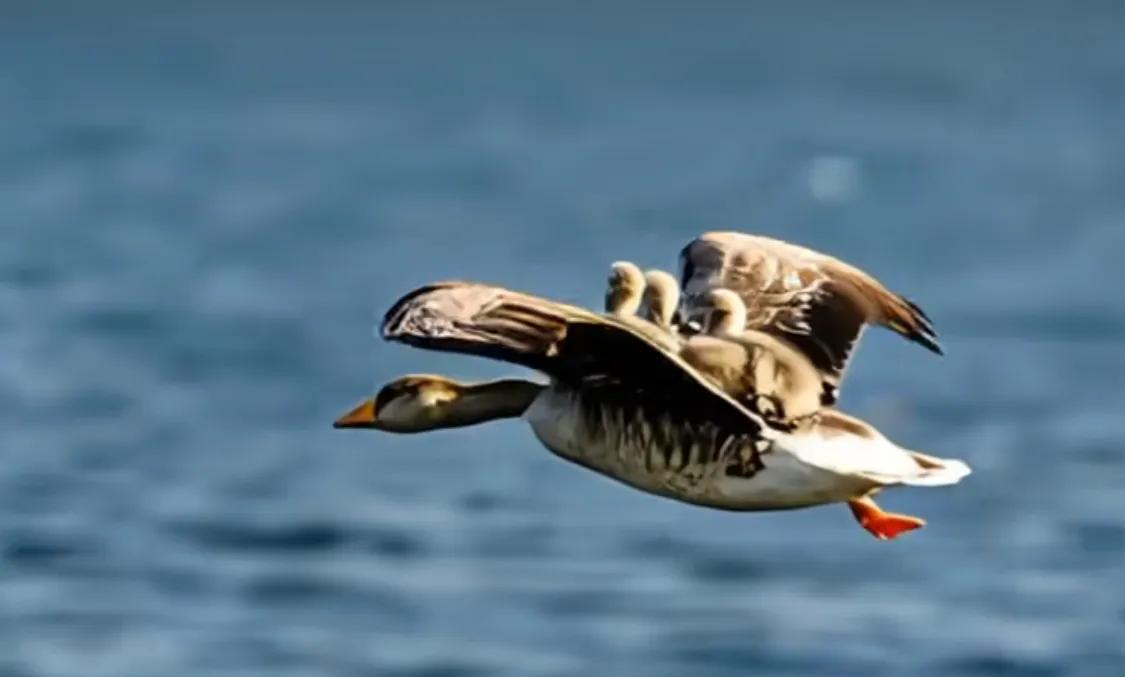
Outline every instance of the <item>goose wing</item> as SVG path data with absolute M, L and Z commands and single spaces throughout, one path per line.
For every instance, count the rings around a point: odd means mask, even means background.
M 388 310 L 381 327 L 382 337 L 421 348 L 478 355 L 537 369 L 570 386 L 616 391 L 623 396 L 640 398 L 675 416 L 691 420 L 706 420 L 757 437 L 763 430 L 761 419 L 689 367 L 671 348 L 649 336 L 641 324 L 591 312 L 581 308 L 490 285 L 455 281 L 428 285 L 406 294 Z
M 699 237 L 687 245 L 680 253 L 681 281 L 685 311 L 689 316 L 704 292 L 715 287 L 725 287 L 737 292 L 747 306 L 747 328 L 762 331 L 787 340 L 801 351 L 824 376 L 824 404 L 833 404 L 852 352 L 867 324 L 884 326 L 940 355 L 941 351 L 932 322 L 916 304 L 890 290 L 862 270 L 819 252 L 771 238 L 734 232 L 710 232 Z

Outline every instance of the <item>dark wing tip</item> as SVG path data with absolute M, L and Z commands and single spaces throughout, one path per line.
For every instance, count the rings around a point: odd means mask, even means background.
M 897 322 L 891 322 L 890 327 L 908 339 L 918 344 L 939 355 L 943 355 L 944 351 L 939 342 L 936 333 L 931 325 L 927 322 L 916 322 L 918 321 L 904 324 Z
M 944 350 L 933 334 L 919 334 L 918 335 L 909 337 L 913 340 L 937 355 L 944 355 Z
M 932 321 L 931 319 L 920 306 L 908 298 L 902 297 L 902 299 L 911 310 L 918 316 L 927 322 L 932 327 Z
M 919 305 L 901 295 L 895 295 L 900 305 L 897 312 L 892 312 L 889 324 L 890 327 L 910 340 L 919 344 L 938 355 L 944 355 L 944 351 L 938 341 L 937 334 L 932 321 Z

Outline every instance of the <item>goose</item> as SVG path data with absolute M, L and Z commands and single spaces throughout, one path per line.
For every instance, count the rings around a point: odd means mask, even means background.
M 617 317 L 631 317 L 637 315 L 641 305 L 643 292 L 646 286 L 645 276 L 636 264 L 626 261 L 617 261 L 612 264 L 608 281 L 604 307 L 606 312 Z
M 642 273 L 640 267 L 630 261 L 616 261 L 611 266 L 607 282 L 604 305 L 605 313 L 619 321 L 630 325 L 634 330 L 643 334 L 651 341 L 658 343 L 666 350 L 675 351 L 679 345 L 677 332 L 673 323 L 673 315 L 677 312 L 675 300 L 669 305 L 661 305 L 658 310 L 661 317 L 653 315 L 652 303 L 663 304 L 663 300 L 653 296 L 653 287 L 648 280 L 650 273 Z M 656 271 L 664 274 L 671 283 L 675 295 L 673 299 L 678 299 L 679 294 L 675 279 L 669 274 L 662 271 Z M 661 319 L 664 313 L 668 314 L 667 319 Z
M 725 391 L 741 401 L 753 402 L 752 408 L 774 425 L 785 425 L 817 413 L 821 407 L 821 376 L 806 356 L 786 341 L 761 331 L 746 329 L 746 308 L 740 296 L 729 289 L 716 288 L 706 291 L 697 303 L 697 308 L 706 309 L 707 320 L 703 332 L 689 337 L 681 350 L 681 355 L 687 363 L 711 379 Z
M 647 320 L 665 331 L 672 333 L 680 333 L 679 302 L 680 293 L 677 281 L 670 273 L 657 269 L 646 270 L 643 276 L 644 286 L 640 306 L 640 314 Z
M 690 504 L 735 511 L 784 510 L 845 501 L 860 525 L 879 539 L 890 539 L 925 523 L 918 518 L 883 511 L 871 497 L 886 487 L 950 485 L 969 474 L 969 467 L 959 460 L 930 457 L 900 448 L 860 420 L 829 410 L 794 431 L 777 431 L 688 364 L 673 350 L 637 328 L 637 323 L 490 285 L 456 281 L 431 284 L 406 294 L 388 310 L 380 330 L 385 339 L 427 349 L 476 355 L 529 367 L 549 376 L 548 385 L 510 379 L 467 385 L 437 375 L 405 377 L 392 382 L 336 421 L 335 426 L 409 433 L 518 417 L 528 422 L 538 440 L 555 455 L 640 490 Z
M 675 348 L 686 362 L 725 391 L 764 417 L 775 427 L 789 425 L 787 421 L 816 414 L 820 407 L 820 375 L 807 358 L 785 340 L 759 331 L 746 329 L 746 309 L 741 297 L 731 290 L 716 288 L 705 291 L 696 302 L 696 310 L 704 310 L 707 320 L 702 326 L 702 333 L 685 333 L 677 343 L 664 336 L 656 337 L 663 345 Z M 680 337 L 677 319 L 680 293 L 675 277 L 665 271 L 654 269 L 645 272 L 639 280 L 640 269 L 634 263 L 618 261 L 611 266 L 606 312 L 625 318 L 636 311 L 646 320 L 672 336 Z
M 707 294 L 713 288 L 728 288 L 738 294 L 746 308 L 746 328 L 781 338 L 805 354 L 822 375 L 822 403 L 834 405 L 850 358 L 867 325 L 882 325 L 937 354 L 943 354 L 931 321 L 918 305 L 889 289 L 866 272 L 820 252 L 772 238 L 729 231 L 717 231 L 702 234 L 684 247 L 679 255 L 682 314 L 695 319 L 709 308 Z

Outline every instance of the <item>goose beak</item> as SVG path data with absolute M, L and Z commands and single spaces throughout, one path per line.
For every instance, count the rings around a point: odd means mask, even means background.
M 333 427 L 338 429 L 353 428 L 375 428 L 376 416 L 375 406 L 373 397 L 365 400 L 350 411 L 339 418 L 334 422 Z

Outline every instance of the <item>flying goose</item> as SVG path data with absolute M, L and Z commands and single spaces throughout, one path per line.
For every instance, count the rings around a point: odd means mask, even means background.
M 878 538 L 893 538 L 924 523 L 917 518 L 884 512 L 869 498 L 881 489 L 898 485 L 932 486 L 954 484 L 970 472 L 962 461 L 933 458 L 899 448 L 865 423 L 831 410 L 792 431 L 777 431 L 686 363 L 678 353 L 637 328 L 637 323 L 497 287 L 467 282 L 445 282 L 422 287 L 402 297 L 384 316 L 382 337 L 422 348 L 484 356 L 537 369 L 551 377 L 548 385 L 512 380 L 465 385 L 440 376 L 405 377 L 392 383 L 335 422 L 337 427 L 414 432 L 519 416 L 528 421 L 536 437 L 554 454 L 646 492 L 697 505 L 740 511 L 790 509 L 835 502 L 847 502 L 858 522 Z
M 942 354 L 931 320 L 916 304 L 890 290 L 862 270 L 819 252 L 775 239 L 734 232 L 710 232 L 695 239 L 681 250 L 680 261 L 683 313 L 688 318 L 698 315 L 706 293 L 713 288 L 731 289 L 741 297 L 747 309 L 746 327 L 784 339 L 803 352 L 824 377 L 823 403 L 834 405 L 849 358 L 867 324 L 883 325 L 934 352 Z

